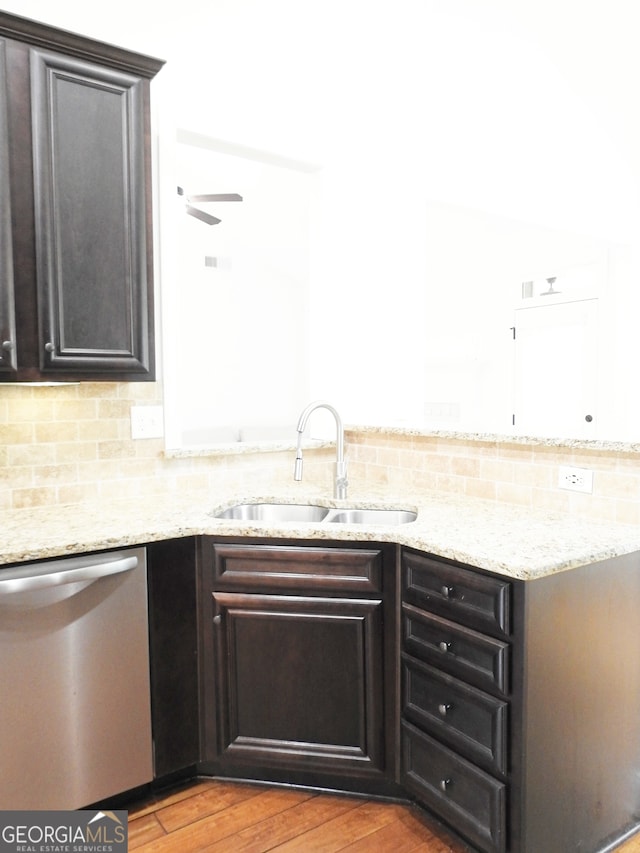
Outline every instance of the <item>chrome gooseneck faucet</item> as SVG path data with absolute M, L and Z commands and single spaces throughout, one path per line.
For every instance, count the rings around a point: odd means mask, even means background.
M 334 486 L 334 498 L 343 499 L 347 497 L 347 464 L 344 458 L 344 432 L 341 418 L 336 409 L 325 401 L 317 401 L 309 404 L 303 411 L 300 416 L 297 427 L 298 435 L 294 474 L 294 480 L 301 481 L 303 464 L 302 449 L 302 437 L 310 414 L 318 408 L 325 408 L 334 416 L 336 423 L 337 436 L 336 441 L 336 456 Z

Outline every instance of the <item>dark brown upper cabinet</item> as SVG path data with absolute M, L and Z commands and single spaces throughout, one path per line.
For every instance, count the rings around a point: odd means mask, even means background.
M 150 81 L 164 63 L 148 57 L 0 12 L 0 378 L 4 381 L 81 380 L 142 381 L 155 379 L 150 140 Z

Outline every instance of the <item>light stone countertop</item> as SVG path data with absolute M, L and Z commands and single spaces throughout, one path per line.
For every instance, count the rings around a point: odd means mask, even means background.
M 527 580 L 640 550 L 640 526 L 602 523 L 444 493 L 426 492 L 406 494 L 401 498 L 382 489 L 367 490 L 365 495 L 352 490 L 348 501 L 334 501 L 321 491 L 292 489 L 252 494 L 200 494 L 181 500 L 171 497 L 71 506 L 3 512 L 0 530 L 0 563 L 6 564 L 129 546 L 167 539 L 202 534 L 241 537 L 269 537 L 290 539 L 393 542 L 515 578 Z M 418 510 L 417 521 L 402 525 L 368 525 L 321 523 L 267 523 L 214 519 L 212 511 L 247 502 L 276 501 L 288 503 L 315 503 L 327 506 L 389 507 Z

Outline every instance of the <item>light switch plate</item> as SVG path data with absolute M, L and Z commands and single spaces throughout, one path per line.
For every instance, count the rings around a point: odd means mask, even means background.
M 132 439 L 142 439 L 159 438 L 164 435 L 163 406 L 131 406 L 131 435 Z

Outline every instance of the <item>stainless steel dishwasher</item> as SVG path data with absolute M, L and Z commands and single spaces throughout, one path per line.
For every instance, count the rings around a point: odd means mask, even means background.
M 78 809 L 150 781 L 153 776 L 150 698 L 146 562 L 145 550 L 141 548 L 0 568 L 0 809 Z

